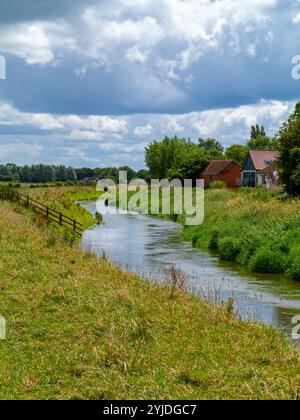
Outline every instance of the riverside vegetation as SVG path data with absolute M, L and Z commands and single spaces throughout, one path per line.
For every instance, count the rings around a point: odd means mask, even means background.
M 230 305 L 222 308 L 190 295 L 183 290 L 184 280 L 172 272 L 170 285 L 159 285 L 144 281 L 137 276 L 120 270 L 105 259 L 81 251 L 76 244 L 70 245 L 59 232 L 53 230 L 53 226 L 48 227 L 31 211 L 7 202 L 0 202 L 0 261 L 0 314 L 7 319 L 7 340 L 0 341 L 1 375 L 0 399 L 154 399 L 158 398 L 171 399 L 298 399 L 300 395 L 298 355 L 278 333 L 267 327 L 234 319 Z M 47 191 L 49 204 L 60 206 L 73 217 L 79 216 L 89 224 L 79 207 L 70 205 L 70 199 L 91 198 L 92 191 L 74 191 L 67 189 Z
M 235 262 L 248 267 L 254 272 L 263 273 L 276 273 L 285 274 L 295 280 L 300 280 L 300 201 L 296 199 L 288 199 L 279 195 L 275 192 L 271 193 L 265 190 L 258 189 L 254 190 L 244 189 L 233 191 L 225 190 L 208 190 L 205 194 L 205 220 L 201 226 L 191 226 L 183 228 L 183 238 L 192 242 L 195 247 L 206 249 L 216 250 L 222 259 Z

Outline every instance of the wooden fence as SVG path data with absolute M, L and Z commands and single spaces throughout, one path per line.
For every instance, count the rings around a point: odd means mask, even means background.
M 40 214 L 44 215 L 47 220 L 54 222 L 71 230 L 76 234 L 81 236 L 84 230 L 84 226 L 80 223 L 74 219 L 70 218 L 62 213 L 55 210 L 35 200 L 28 195 L 23 194 L 17 191 L 10 188 L 2 188 L 0 194 L 2 199 L 4 199 L 15 202 L 19 203 L 28 208 L 30 208 L 34 211 Z

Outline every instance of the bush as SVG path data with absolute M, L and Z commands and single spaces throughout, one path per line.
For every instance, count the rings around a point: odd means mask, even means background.
M 218 248 L 218 244 L 220 237 L 220 232 L 216 229 L 215 228 L 212 232 L 211 237 L 209 243 L 209 249 L 213 250 L 217 250 Z
M 225 182 L 221 181 L 214 181 L 209 184 L 209 189 L 223 189 L 227 188 L 227 184 Z
M 218 248 L 222 259 L 230 261 L 235 261 L 239 254 L 240 253 L 241 245 L 240 241 L 238 239 L 229 237 L 225 237 L 219 241 Z
M 278 250 L 272 250 L 263 246 L 262 248 L 258 249 L 254 255 L 250 260 L 250 267 L 251 271 L 259 273 L 279 273 L 283 274 L 286 271 L 288 262 L 288 256 L 280 251 Z
M 290 268 L 288 269 L 286 273 L 291 279 L 296 281 L 300 281 L 300 255 L 293 260 L 293 262 Z

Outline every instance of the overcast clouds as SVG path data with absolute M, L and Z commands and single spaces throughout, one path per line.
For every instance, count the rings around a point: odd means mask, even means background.
M 0 162 L 14 161 L 18 163 L 48 162 L 95 166 L 127 164 L 137 167 L 143 167 L 143 147 L 153 139 L 175 134 L 193 138 L 215 136 L 227 146 L 235 142 L 245 142 L 249 131 L 249 125 L 257 122 L 265 125 L 270 134 L 274 134 L 280 124 L 288 115 L 300 95 L 300 80 L 296 81 L 291 78 L 292 57 L 300 53 L 300 2 L 295 0 L 215 0 L 114 0 L 110 1 L 102 0 L 2 0 L 0 16 L 0 53 L 5 56 L 7 63 L 7 81 L 0 80 Z

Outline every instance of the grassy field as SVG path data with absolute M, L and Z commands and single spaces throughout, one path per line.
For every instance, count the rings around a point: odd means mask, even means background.
M 5 202 L 0 202 L 0 314 L 7 319 L 7 340 L 0 341 L 0 399 L 148 399 L 152 398 L 215 399 L 300 399 L 299 371 L 300 365 L 296 352 L 292 350 L 279 334 L 267 327 L 234 320 L 230 308 L 219 308 L 191 296 L 181 290 L 146 282 L 134 275 L 121 271 L 106 260 L 81 252 L 77 245 L 70 246 L 59 233 L 49 228 L 27 210 Z M 64 193 L 69 197 L 77 194 L 68 190 Z M 49 202 L 55 203 L 54 192 Z
M 185 227 L 183 233 L 183 238 L 193 243 L 196 248 L 216 250 L 222 259 L 237 262 L 242 265 L 250 268 L 253 272 L 268 273 L 283 273 L 295 280 L 300 280 L 300 201 L 292 199 L 283 199 L 279 196 L 263 190 L 250 190 L 242 189 L 237 191 L 225 190 L 208 190 L 205 195 L 205 221 L 201 226 Z

